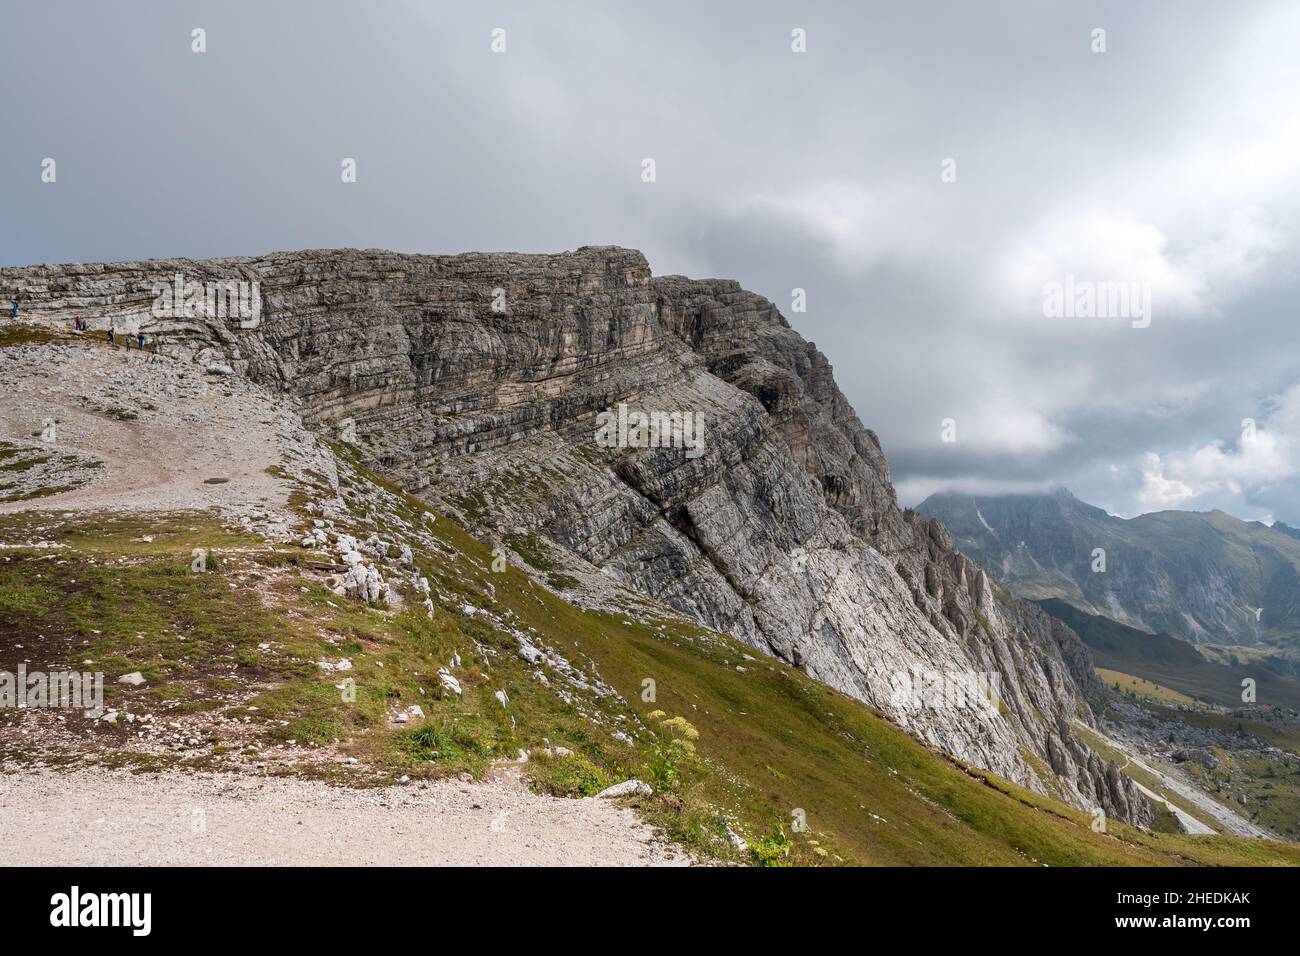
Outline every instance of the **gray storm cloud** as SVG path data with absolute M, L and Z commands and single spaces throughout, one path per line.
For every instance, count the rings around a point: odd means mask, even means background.
M 1116 513 L 1212 507 L 1300 524 L 1300 357 L 1296 337 L 1300 61 L 1293 57 L 1300 7 L 1271 3 L 896 4 L 260 3 L 8 4 L 0 40 L 4 149 L 0 151 L 0 262 L 11 263 L 240 254 L 334 245 L 420 252 L 496 249 L 553 251 L 595 242 L 642 248 L 656 272 L 728 276 L 769 297 L 827 354 L 863 421 L 879 432 L 905 503 L 949 486 L 987 492 L 1063 485 Z M 1150 291 L 1152 322 L 1142 329 L 1123 318 L 1044 316 L 1043 286 L 1069 275 L 1086 282 L 1135 282 Z M 344 157 L 357 160 L 357 183 L 339 181 Z M 191 52 L 193 28 L 206 30 L 207 53 Z M 57 160 L 57 182 L 41 182 L 43 159 Z M 943 419 L 955 418 L 957 442 L 940 441 Z M 791 311 L 792 289 L 806 290 L 807 312 Z M 506 52 L 491 51 L 492 29 L 505 29 Z M 791 51 L 793 29 L 806 31 L 807 52 Z M 641 181 L 643 159 L 655 159 L 656 182 Z

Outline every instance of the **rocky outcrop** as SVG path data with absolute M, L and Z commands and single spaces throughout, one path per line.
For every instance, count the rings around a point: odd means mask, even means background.
M 1074 737 L 1072 721 L 1092 722 L 1087 696 L 1096 690 L 1087 651 L 1067 627 L 1002 592 L 986 571 L 955 549 L 942 524 L 898 508 L 881 447 L 836 387 L 827 358 L 793 331 L 772 304 L 731 282 L 652 276 L 640 253 L 613 247 L 587 247 L 561 255 L 406 256 L 374 251 L 307 252 L 242 259 L 0 269 L 0 284 L 21 289 L 28 313 L 49 320 L 83 317 L 139 327 L 168 350 L 229 369 L 296 397 L 306 418 L 355 442 L 360 455 L 410 489 L 447 505 L 542 572 L 558 567 L 589 582 L 614 580 L 806 670 L 820 680 L 876 707 L 914 734 L 964 760 L 1119 819 L 1146 822 L 1151 810 L 1128 782 Z M 211 316 L 155 316 L 151 284 L 177 272 L 197 282 L 257 281 L 262 308 L 255 329 Z M 655 429 L 639 429 L 638 414 L 654 415 Z

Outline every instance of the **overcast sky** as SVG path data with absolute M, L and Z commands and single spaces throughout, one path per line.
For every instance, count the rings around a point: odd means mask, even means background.
M 863 422 L 879 433 L 904 504 L 946 487 L 990 492 L 1066 485 L 1081 497 L 1124 516 L 1164 508 L 1223 509 L 1243 517 L 1300 522 L 1300 2 L 946 2 L 740 3 L 136 2 L 125 4 L 5 0 L 0 30 L 0 264 L 246 254 L 341 245 L 433 253 L 473 250 L 555 251 L 611 242 L 644 250 L 655 273 L 731 277 L 777 302 L 795 327 L 825 350 Z M 1126 282 L 1151 291 L 1150 325 L 1129 316 L 1047 317 L 1043 290 L 1071 274 L 1080 282 Z M 357 160 L 357 183 L 341 183 L 342 158 Z M 791 312 L 793 288 L 806 289 L 807 312 Z M 205 29 L 207 53 L 192 53 L 192 29 Z M 40 181 L 44 158 L 56 159 L 56 182 Z M 505 53 L 492 52 L 492 29 L 505 29 Z M 806 53 L 791 51 L 794 29 L 806 31 Z M 655 159 L 656 182 L 641 181 L 644 158 Z M 955 442 L 941 440 L 947 418 L 955 421 Z

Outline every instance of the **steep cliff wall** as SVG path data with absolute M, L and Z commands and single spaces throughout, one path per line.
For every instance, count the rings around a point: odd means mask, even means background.
M 293 394 L 309 421 L 345 428 L 368 458 L 412 490 L 456 507 L 486 535 L 500 539 L 539 571 L 559 567 L 591 585 L 607 576 L 804 669 L 811 675 L 882 710 L 918 736 L 971 763 L 1125 820 L 1149 820 L 1148 804 L 1071 733 L 1073 719 L 1093 720 L 1086 698 L 1100 694 L 1086 650 L 1069 629 L 1003 593 L 982 569 L 955 550 L 941 523 L 898 509 L 879 442 L 861 423 L 836 386 L 827 359 L 791 329 L 772 304 L 726 281 L 654 278 L 640 253 L 612 247 L 586 247 L 561 255 L 408 256 L 376 251 L 322 251 L 196 262 L 186 260 L 0 270 L 0 285 L 23 292 L 25 314 L 55 321 L 79 313 L 97 323 L 140 328 L 164 348 Z M 261 313 L 254 328 L 202 316 L 170 318 L 153 315 L 152 284 L 178 273 L 197 282 L 240 279 L 259 282 Z M 703 429 L 699 448 L 607 446 L 596 439 L 601 414 L 622 403 L 631 411 L 689 414 Z M 934 675 L 949 683 L 994 674 L 991 707 L 935 701 Z M 927 681 L 920 700 L 901 676 Z

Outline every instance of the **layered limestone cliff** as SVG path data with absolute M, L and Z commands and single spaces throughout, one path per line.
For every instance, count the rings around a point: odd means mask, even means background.
M 24 315 L 54 322 L 80 314 L 95 326 L 139 330 L 162 348 L 291 394 L 307 419 L 354 443 L 367 459 L 411 490 L 451 507 L 533 569 L 575 600 L 600 601 L 602 582 L 615 581 L 801 667 L 825 683 L 873 705 L 923 739 L 970 763 L 1117 818 L 1145 823 L 1151 811 L 1129 782 L 1072 734 L 1072 721 L 1094 719 L 1088 702 L 1103 695 L 1087 651 L 1070 629 L 1004 593 L 985 571 L 957 551 L 942 524 L 897 507 L 884 453 L 835 385 L 827 358 L 794 332 L 772 304 L 728 281 L 654 277 L 639 252 L 613 247 L 588 247 L 560 255 L 471 254 L 441 257 L 345 250 L 198 261 L 176 260 L 0 270 L 0 286 L 22 293 Z M 257 282 L 261 312 L 256 316 L 158 315 L 155 282 Z M 987 707 L 936 698 L 935 676 L 949 689 L 977 677 L 993 694 Z M 637 412 L 696 429 L 660 435 L 670 447 L 638 447 Z M 619 405 L 628 428 L 601 431 Z

